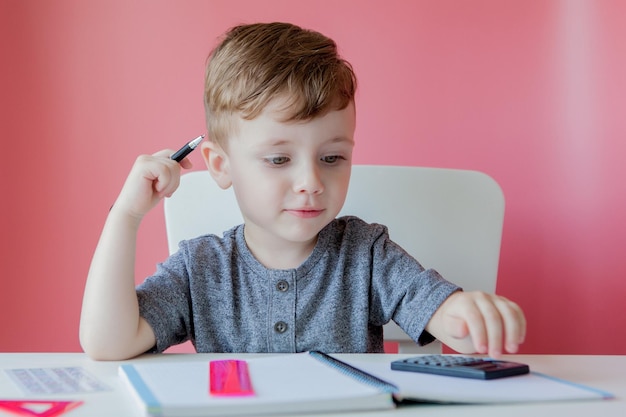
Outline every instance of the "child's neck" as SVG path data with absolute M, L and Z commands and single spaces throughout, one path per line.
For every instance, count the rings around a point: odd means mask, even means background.
M 308 242 L 296 243 L 278 239 L 274 240 L 259 242 L 247 234 L 244 228 L 244 235 L 248 248 L 256 259 L 267 268 L 272 269 L 293 269 L 299 267 L 311 254 L 317 242 L 317 237 Z

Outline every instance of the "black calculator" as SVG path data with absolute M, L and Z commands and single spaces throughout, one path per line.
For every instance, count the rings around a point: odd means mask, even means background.
M 487 380 L 526 374 L 530 372 L 529 365 L 508 361 L 476 357 L 435 354 L 433 355 L 418 356 L 400 360 L 393 361 L 391 364 L 391 369 L 395 370 L 435 374 L 447 376 L 478 379 Z

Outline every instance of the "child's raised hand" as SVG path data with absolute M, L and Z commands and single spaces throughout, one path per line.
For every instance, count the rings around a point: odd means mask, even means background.
M 151 155 L 140 155 L 136 160 L 114 205 L 115 210 L 125 210 L 127 214 L 140 219 L 159 202 L 162 198 L 171 196 L 178 187 L 182 168 L 191 168 L 191 162 L 185 158 L 179 163 L 169 158 L 173 150 L 163 150 Z
M 449 296 L 435 313 L 428 324 L 427 329 L 433 336 L 452 348 L 462 353 L 476 353 L 487 354 L 494 358 L 499 357 L 503 352 L 516 353 L 526 334 L 526 320 L 520 307 L 515 303 L 503 297 L 476 291 L 477 292 L 458 292 Z

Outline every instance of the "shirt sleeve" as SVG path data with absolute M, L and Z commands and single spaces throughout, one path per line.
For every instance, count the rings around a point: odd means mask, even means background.
M 144 318 L 152 328 L 156 339 L 156 344 L 150 352 L 159 353 L 174 345 L 190 340 L 192 321 L 190 315 L 189 281 L 183 245 L 180 250 L 158 265 L 155 273 L 136 287 L 140 316 Z
M 378 225 L 372 247 L 372 311 L 376 319 L 384 324 L 390 320 L 396 322 L 417 344 L 424 345 L 433 341 L 434 337 L 424 330 L 437 308 L 453 293 L 462 289 L 458 286 L 446 280 L 434 269 L 426 269 L 413 257 L 402 248 L 390 239 L 386 227 Z

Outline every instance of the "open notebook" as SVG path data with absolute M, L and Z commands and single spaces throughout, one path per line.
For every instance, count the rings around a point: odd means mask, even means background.
M 149 416 L 178 416 L 182 417 L 205 416 L 268 415 L 390 409 L 404 401 L 455 403 L 491 403 L 594 399 L 610 398 L 610 394 L 536 373 L 488 381 L 474 380 L 391 370 L 389 363 L 366 362 L 353 361 L 349 364 L 315 352 L 252 358 L 247 363 L 255 395 L 243 397 L 217 397 L 209 395 L 209 362 L 192 360 L 180 363 L 128 363 L 120 366 L 120 374 L 127 383 L 145 414 Z

